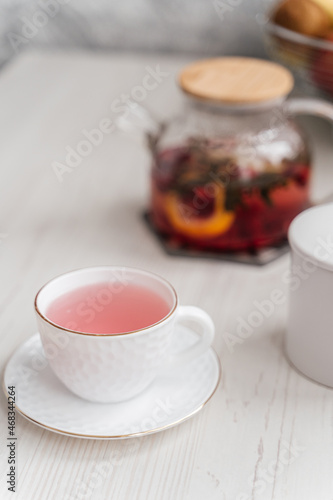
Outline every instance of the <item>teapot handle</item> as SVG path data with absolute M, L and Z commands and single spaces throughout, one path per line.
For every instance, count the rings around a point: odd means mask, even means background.
M 287 100 L 285 104 L 287 112 L 292 115 L 299 114 L 306 114 L 315 115 L 321 117 L 326 118 L 333 122 L 333 104 L 320 99 L 302 98 L 292 98 Z
M 319 116 L 320 117 L 325 118 L 333 122 L 333 104 L 329 103 L 324 100 L 312 98 L 289 98 L 285 103 L 287 113 L 291 115 L 303 114 Z M 319 205 L 327 203 L 333 201 L 333 192 L 318 201 L 314 202 L 314 205 Z

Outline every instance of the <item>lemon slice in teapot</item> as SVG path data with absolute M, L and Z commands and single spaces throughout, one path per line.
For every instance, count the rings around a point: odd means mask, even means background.
M 228 211 L 224 209 L 225 201 L 225 190 L 221 187 L 217 187 L 214 199 L 214 206 L 212 215 L 208 216 L 204 216 L 200 215 L 200 210 L 196 211 L 199 213 L 191 213 L 191 209 L 186 209 L 186 205 L 184 204 L 180 195 L 174 192 L 170 193 L 166 196 L 165 205 L 166 211 L 170 224 L 178 231 L 185 235 L 193 237 L 214 237 L 222 234 L 229 230 L 235 219 L 235 213 L 232 211 Z

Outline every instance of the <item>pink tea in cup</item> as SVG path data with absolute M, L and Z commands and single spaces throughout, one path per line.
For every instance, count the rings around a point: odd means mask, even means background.
M 168 303 L 155 292 L 145 287 L 128 283 L 124 286 L 120 283 L 113 283 L 111 288 L 109 282 L 101 282 L 80 287 L 57 297 L 49 306 L 46 312 L 46 317 L 52 322 L 64 328 L 84 333 L 97 334 L 116 334 L 130 332 L 151 326 L 166 317 L 170 311 Z

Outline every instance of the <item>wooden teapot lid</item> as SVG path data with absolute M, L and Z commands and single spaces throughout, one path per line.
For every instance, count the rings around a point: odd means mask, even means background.
M 293 77 L 290 72 L 279 64 L 259 59 L 242 57 L 225 57 L 202 60 L 190 64 L 183 69 L 179 76 L 179 84 L 185 92 L 197 98 L 228 104 L 250 104 L 273 100 L 285 96 L 292 90 L 294 83 Z

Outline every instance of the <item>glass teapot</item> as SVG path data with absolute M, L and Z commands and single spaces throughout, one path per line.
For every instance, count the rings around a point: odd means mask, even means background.
M 185 67 L 179 77 L 180 86 L 185 95 L 184 109 L 181 115 L 167 123 L 156 124 L 143 108 L 135 105 L 130 116 L 118 121 L 118 127 L 128 131 L 138 120 L 146 135 L 147 143 L 152 154 L 150 216 L 152 223 L 156 230 L 179 246 L 217 252 L 256 251 L 261 248 L 279 245 L 286 239 L 288 227 L 295 216 L 310 205 L 311 152 L 303 133 L 292 120 L 292 115 L 297 113 L 314 114 L 333 119 L 333 106 L 323 101 L 312 99 L 285 99 L 293 87 L 293 79 L 289 71 L 276 63 L 248 58 L 227 57 L 200 61 Z

